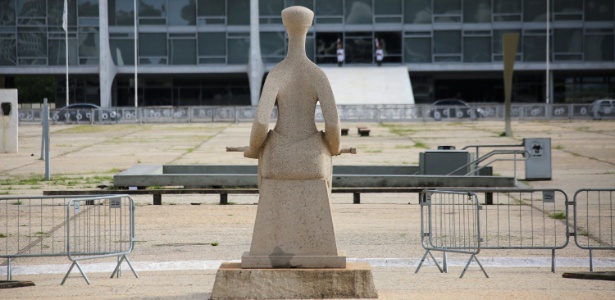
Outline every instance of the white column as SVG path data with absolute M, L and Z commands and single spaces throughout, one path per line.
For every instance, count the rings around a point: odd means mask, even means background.
M 260 47 L 259 15 L 259 0 L 250 0 L 250 44 L 248 70 L 249 81 L 250 85 L 251 105 L 256 106 L 260 98 L 261 84 L 264 73 L 264 67 L 261 54 Z
M 105 107 L 110 107 L 112 103 L 111 100 L 111 91 L 112 85 L 116 72 L 115 65 L 111 55 L 109 41 L 108 18 L 108 0 L 99 0 L 99 67 L 100 101 L 100 106 Z

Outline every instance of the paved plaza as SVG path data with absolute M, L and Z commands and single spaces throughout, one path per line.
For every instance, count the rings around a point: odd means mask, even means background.
M 599 299 L 611 299 L 615 293 L 613 281 L 562 278 L 563 273 L 589 271 L 589 252 L 578 248 L 572 239 L 567 247 L 556 251 L 557 267 L 555 274 L 551 272 L 551 250 L 482 250 L 478 256 L 490 278 L 485 277 L 476 264 L 471 264 L 463 279 L 458 278 L 469 255 L 449 255 L 449 273 L 443 275 L 430 260 L 415 275 L 415 270 L 424 252 L 420 240 L 420 208 L 416 194 L 363 194 L 360 204 L 353 204 L 352 194 L 332 194 L 332 210 L 338 249 L 345 250 L 350 261 L 365 261 L 371 263 L 380 299 Z M 238 261 L 242 253 L 249 249 L 256 212 L 257 195 L 229 195 L 230 205 L 218 205 L 218 195 L 165 195 L 161 206 L 151 205 L 152 196 L 136 196 L 136 245 L 129 257 L 140 277 L 136 279 L 126 266 L 120 279 L 110 279 L 115 258 L 84 261 L 82 265 L 92 284 L 88 286 L 75 269 L 64 285 L 59 285 L 71 262 L 65 257 L 13 259 L 13 279 L 33 281 L 37 286 L 0 290 L 1 299 L 207 299 L 211 292 L 217 268 L 222 261 Z M 0 154 L 0 196 L 40 196 L 44 190 L 65 190 L 94 189 L 99 185 L 112 185 L 113 175 L 137 164 L 256 164 L 256 160 L 244 158 L 239 153 L 225 152 L 226 146 L 247 146 L 251 124 L 214 123 L 210 124 L 81 125 L 51 125 L 51 181 L 44 181 L 45 165 L 41 159 L 41 126 L 23 124 L 19 129 L 19 152 L 15 154 Z M 523 138 L 551 137 L 553 178 L 549 181 L 520 181 L 520 185 L 536 188 L 561 188 L 570 198 L 580 188 L 615 188 L 615 121 L 565 121 L 517 121 L 513 123 L 513 137 L 501 137 L 505 123 L 493 121 L 342 124 L 351 130 L 342 140 L 342 147 L 357 147 L 357 155 L 344 154 L 333 159 L 334 165 L 418 165 L 420 152 L 447 144 L 461 148 L 468 145 L 487 144 L 520 145 Z M 524 177 L 524 162 L 501 161 L 494 164 L 495 175 Z M 594 251 L 596 271 L 615 271 L 615 251 Z M 371 130 L 369 138 L 357 135 L 357 126 L 367 126 Z M 6 260 L 1 259 L 0 270 L 5 270 Z

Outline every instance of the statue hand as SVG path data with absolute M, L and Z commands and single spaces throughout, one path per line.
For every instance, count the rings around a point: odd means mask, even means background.
M 244 150 L 244 157 L 256 159 L 260 158 L 259 157 L 259 151 L 248 147 Z

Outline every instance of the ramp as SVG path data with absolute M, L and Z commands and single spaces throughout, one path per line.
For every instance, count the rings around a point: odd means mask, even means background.
M 414 104 L 414 98 L 407 67 L 404 67 L 350 66 L 346 65 L 342 67 L 322 67 L 331 84 L 337 105 L 368 104 Z

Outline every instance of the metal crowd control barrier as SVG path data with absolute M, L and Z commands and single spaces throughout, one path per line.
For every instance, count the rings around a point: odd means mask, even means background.
M 3 219 L 0 223 L 0 244 L 4 246 L 0 253 L 0 257 L 6 258 L 7 279 L 12 280 L 11 260 L 15 258 L 35 257 L 67 256 L 73 262 L 61 284 L 65 282 L 72 269 L 76 265 L 87 283 L 90 283 L 77 261 L 82 260 L 114 256 L 118 258 L 118 262 L 111 276 L 119 275 L 119 267 L 124 260 L 138 278 L 127 257 L 134 247 L 134 200 L 127 195 L 105 195 L 96 197 L 68 196 L 30 197 L 0 197 L 0 215 Z
M 565 248 L 569 242 L 568 199 L 566 193 L 558 189 L 512 189 L 486 188 L 470 190 L 477 194 L 479 201 L 483 204 L 480 212 L 482 240 L 481 249 L 540 249 L 551 250 L 552 259 L 551 271 L 555 272 L 556 267 L 555 250 Z
M 481 247 L 481 230 L 479 212 L 480 207 L 477 196 L 473 192 L 428 190 L 421 193 L 421 226 L 422 246 L 426 250 L 415 272 L 419 271 L 428 253 L 432 258 L 440 272 L 448 272 L 446 252 L 471 254 L 460 276 L 462 278 L 473 259 L 477 262 L 485 276 L 489 277 L 477 257 Z M 443 267 L 440 266 L 431 251 L 443 251 Z
M 580 248 L 589 250 L 589 264 L 590 272 L 594 272 L 593 259 L 593 250 L 615 250 L 615 189 L 581 189 L 576 192 L 574 196 L 574 237 L 576 245 Z

